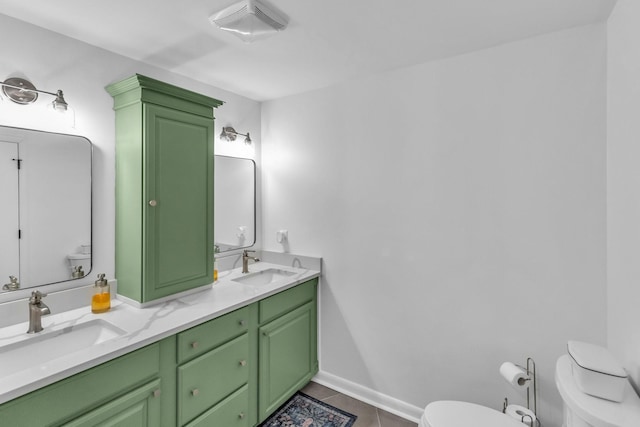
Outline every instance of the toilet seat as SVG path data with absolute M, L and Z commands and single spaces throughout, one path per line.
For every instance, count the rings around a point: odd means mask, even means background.
M 456 401 L 437 401 L 428 404 L 420 421 L 419 427 L 458 427 L 462 426 L 493 427 L 523 427 L 523 424 L 493 409 L 472 403 Z

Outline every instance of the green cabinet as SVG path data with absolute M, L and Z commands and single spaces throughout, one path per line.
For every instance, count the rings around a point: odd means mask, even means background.
M 261 326 L 259 328 L 259 340 L 258 417 L 261 422 L 265 419 L 308 382 L 318 372 L 317 347 L 316 291 L 317 278 L 306 283 L 268 298 L 259 302 Z
M 214 108 L 221 105 L 220 101 L 139 75 L 134 76 L 106 87 L 113 97 L 116 122 L 116 273 L 119 293 L 133 300 L 143 303 L 213 283 L 213 170 Z

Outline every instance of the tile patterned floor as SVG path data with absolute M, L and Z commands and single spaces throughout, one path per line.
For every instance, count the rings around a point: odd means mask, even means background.
M 355 415 L 358 417 L 353 427 L 417 427 L 417 424 L 406 420 L 395 415 L 340 393 L 336 391 L 316 383 L 312 382 L 300 391 L 306 394 L 331 405 Z

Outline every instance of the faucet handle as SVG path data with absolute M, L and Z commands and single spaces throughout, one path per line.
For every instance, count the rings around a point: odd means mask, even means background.
M 34 304 L 39 304 L 43 298 L 47 296 L 47 294 L 44 294 L 39 291 L 33 291 L 31 296 L 29 300 L 29 303 Z

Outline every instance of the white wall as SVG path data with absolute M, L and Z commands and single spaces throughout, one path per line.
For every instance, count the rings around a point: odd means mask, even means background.
M 606 344 L 605 232 L 606 28 L 600 24 L 538 37 L 432 63 L 407 68 L 263 104 L 263 249 L 283 250 L 275 241 L 275 230 L 288 228 L 291 252 L 324 257 L 324 275 L 321 302 L 321 371 L 419 407 L 438 399 L 462 399 L 500 408 L 504 397 L 522 405 L 525 394 L 514 392 L 498 374 L 499 364 L 506 360 L 522 364 L 529 355 L 538 363 L 540 390 L 539 411 L 545 426 L 560 425 L 561 403 L 554 384 L 554 366 L 570 338 Z
M 640 299 L 640 152 L 640 47 L 640 3 L 632 1 L 619 1 L 608 23 L 608 161 L 607 165 L 608 275 L 608 345 L 624 364 L 637 388 L 640 383 L 640 313 L 637 306 Z
M 226 125 L 232 125 L 240 132 L 250 132 L 258 147 L 260 143 L 260 103 L 195 81 L 169 72 L 152 67 L 0 14 L 0 40 L 20 40 L 20 43 L 6 43 L 2 50 L 4 55 L 0 63 L 0 81 L 16 75 L 29 78 L 37 88 L 48 91 L 63 90 L 68 103 L 76 112 L 76 129 L 43 121 L 42 109 L 35 106 L 12 108 L 17 114 L 3 114 L 0 118 L 0 125 L 6 125 L 78 134 L 86 137 L 94 143 L 93 220 L 93 244 L 94 268 L 86 283 L 93 283 L 98 272 L 105 272 L 110 279 L 114 277 L 114 247 L 115 123 L 112 98 L 104 89 L 106 85 L 138 73 L 189 89 L 225 101 L 224 105 L 216 109 L 216 128 Z M 259 150 L 246 149 L 240 140 L 240 150 L 226 142 L 219 141 L 216 134 L 216 152 L 223 154 L 255 157 L 259 163 Z

